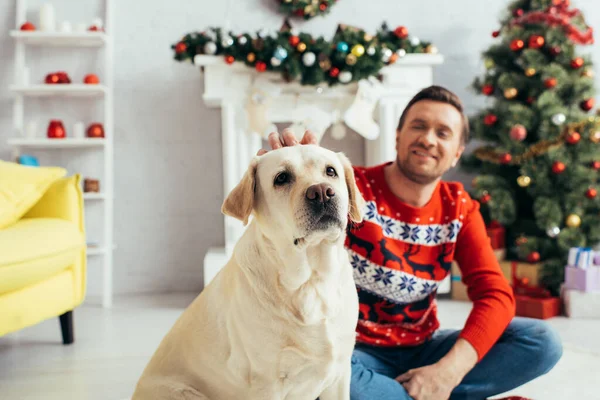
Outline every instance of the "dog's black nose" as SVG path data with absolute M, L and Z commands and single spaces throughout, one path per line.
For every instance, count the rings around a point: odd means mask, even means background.
M 306 192 L 306 197 L 309 201 L 314 202 L 319 202 L 323 203 L 328 202 L 331 198 L 335 196 L 335 192 L 332 186 L 328 184 L 323 183 L 321 184 L 316 184 L 309 187 Z

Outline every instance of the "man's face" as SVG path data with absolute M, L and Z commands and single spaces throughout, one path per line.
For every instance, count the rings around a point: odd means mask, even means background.
M 412 105 L 406 115 L 402 129 L 397 131 L 396 141 L 397 163 L 402 173 L 409 179 L 417 183 L 426 184 L 436 180 L 457 163 L 464 149 L 461 140 L 463 123 L 460 112 L 450 104 L 429 100 L 422 100 Z

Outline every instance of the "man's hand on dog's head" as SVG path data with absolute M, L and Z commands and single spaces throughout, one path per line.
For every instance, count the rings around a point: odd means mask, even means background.
M 318 144 L 318 141 L 316 135 L 310 131 L 307 130 L 302 138 L 299 143 L 292 130 L 285 129 L 282 134 L 275 132 L 270 133 L 268 138 L 269 144 L 273 150 L 288 146 L 292 146 L 300 144 Z M 260 149 L 257 154 L 259 156 L 266 154 L 269 150 Z

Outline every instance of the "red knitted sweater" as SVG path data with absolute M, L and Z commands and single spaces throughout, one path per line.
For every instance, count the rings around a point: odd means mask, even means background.
M 460 267 L 473 307 L 460 336 L 472 344 L 481 359 L 498 339 L 514 316 L 515 306 L 513 291 L 504 277 L 490 244 L 477 201 L 473 201 L 460 183 L 440 182 L 428 204 L 420 208 L 413 207 L 402 202 L 390 190 L 383 175 L 387 163 L 369 168 L 354 167 L 356 182 L 367 203 L 364 224 L 350 230 L 345 244 L 349 251 L 360 303 L 359 321 L 357 327 L 357 341 L 380 346 L 413 346 L 426 342 L 439 327 L 435 297 L 438 286 L 450 272 L 452 260 L 456 260 Z

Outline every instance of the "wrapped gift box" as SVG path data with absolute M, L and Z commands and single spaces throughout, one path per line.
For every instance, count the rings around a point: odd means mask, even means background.
M 600 291 L 594 292 L 586 292 L 570 289 L 563 287 L 562 294 L 564 300 L 565 314 L 571 318 L 585 318 L 600 319 Z
M 576 247 L 569 250 L 568 259 L 568 265 L 574 267 L 585 269 L 590 267 L 594 264 L 595 256 L 595 252 L 590 248 L 586 248 Z
M 565 287 L 568 289 L 578 290 L 586 292 L 595 291 L 600 291 L 600 266 L 592 266 L 585 268 L 579 268 L 568 265 L 565 269 Z
M 490 239 L 491 244 L 493 249 L 506 249 L 505 241 L 506 235 L 506 231 L 505 227 L 498 223 L 493 220 L 486 228 L 487 234 Z
M 503 273 L 507 280 L 512 283 L 512 264 L 516 262 L 516 276 L 521 282 L 524 278 L 527 283 L 534 286 L 538 286 L 540 281 L 540 275 L 542 264 L 540 263 L 530 263 L 518 261 L 501 261 L 500 266 Z
M 546 298 L 523 295 L 516 295 L 516 316 L 540 319 L 548 319 L 557 316 L 561 314 L 561 301 L 559 297 L 548 297 Z

